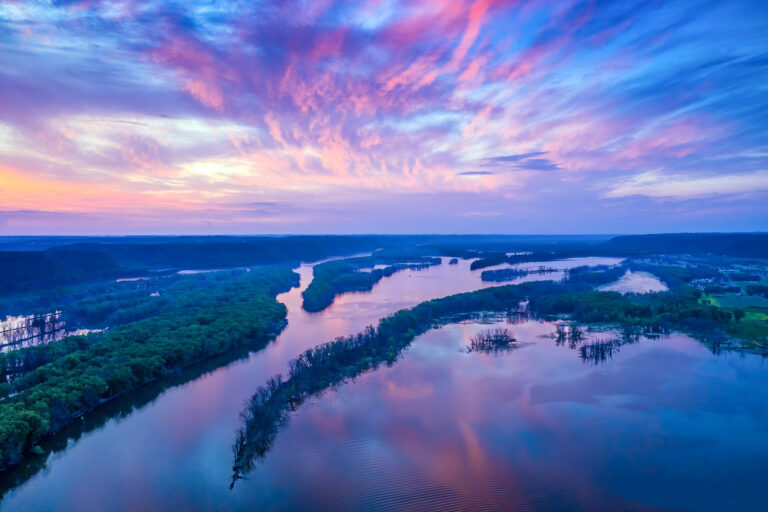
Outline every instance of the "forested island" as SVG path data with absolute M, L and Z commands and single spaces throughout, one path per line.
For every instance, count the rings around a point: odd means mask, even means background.
M 35 449 L 36 443 L 102 403 L 188 365 L 247 344 L 256 348 L 265 344 L 277 334 L 285 322 L 286 307 L 275 300 L 275 296 L 298 284 L 298 275 L 287 268 L 267 267 L 248 272 L 242 271 L 225 275 L 201 275 L 169 290 L 170 298 L 156 315 L 113 328 L 101 334 L 85 336 L 71 336 L 55 342 L 0 354 L 0 400 L 0 469 L 17 462 L 26 450 Z
M 0 254 L 7 266 L 0 268 L 0 314 L 18 317 L 18 325 L 53 334 L 28 346 L 16 343 L 27 334 L 8 334 L 8 344 L 0 349 L 0 467 L 8 468 L 28 454 L 40 452 L 39 443 L 97 406 L 213 356 L 263 348 L 285 325 L 286 308 L 275 296 L 298 285 L 298 275 L 289 269 L 305 258 L 338 258 L 313 265 L 311 281 L 302 294 L 304 310 L 321 312 L 342 293 L 371 290 L 380 281 L 401 272 L 431 269 L 446 259 L 450 271 L 472 274 L 478 283 L 498 283 L 535 273 L 552 274 L 549 262 L 586 255 L 617 256 L 624 258 L 621 264 L 570 268 L 564 281 L 501 286 L 428 301 L 387 317 L 360 334 L 339 339 L 299 355 L 286 377 L 276 377 L 256 393 L 245 411 L 233 465 L 235 480 L 247 473 L 268 448 L 289 412 L 309 397 L 383 363 L 393 363 L 414 337 L 455 316 L 485 312 L 511 312 L 545 318 L 566 315 L 573 324 L 613 324 L 623 333 L 620 338 L 577 344 L 583 359 L 593 361 L 608 359 L 620 345 L 642 336 L 683 330 L 714 347 L 764 349 L 768 343 L 767 274 L 765 260 L 731 254 L 745 252 L 743 236 L 723 235 L 713 244 L 719 254 L 704 254 L 701 243 L 687 239 L 674 242 L 668 251 L 651 252 L 638 249 L 633 236 L 627 241 L 497 237 L 249 237 L 110 239 L 40 241 L 40 250 L 30 250 L 32 240 L 8 241 L 4 247 L 24 249 Z M 670 288 L 667 292 L 642 294 L 608 292 L 595 290 L 618 279 L 628 271 L 651 273 Z M 203 273 L 178 272 L 187 269 L 215 269 L 244 266 Z M 357 251 L 371 255 L 349 257 Z M 71 335 L 81 329 L 89 335 Z
M 491 282 L 503 282 L 515 280 L 515 279 L 529 275 L 538 275 L 557 272 L 557 269 L 551 267 L 547 267 L 542 265 L 535 268 L 507 268 L 491 270 L 484 270 L 481 274 L 482 281 Z
M 322 263 L 315 266 L 313 280 L 309 286 L 303 293 L 303 306 L 305 310 L 313 312 L 320 311 L 331 305 L 335 297 L 344 292 L 369 290 L 384 277 L 390 276 L 396 272 L 406 270 L 418 270 L 442 263 L 440 258 L 419 256 L 391 254 L 378 252 L 369 257 L 350 258 Z
M 215 269 L 274 264 L 295 265 L 301 262 L 382 250 L 382 256 L 389 251 L 402 255 L 474 259 L 472 269 L 477 270 L 505 263 L 512 264 L 584 256 L 645 256 L 657 254 L 679 254 L 760 258 L 768 258 L 768 233 L 705 233 L 704 234 L 608 236 L 428 235 L 286 236 L 88 237 L 5 237 L 0 240 L 0 299 L 11 294 L 30 291 L 55 289 L 64 285 L 102 280 L 106 278 L 140 276 L 150 272 L 184 269 Z
M 472 262 L 470 270 L 478 270 L 489 267 L 504 264 L 516 264 L 530 262 L 538 262 L 564 258 L 570 256 L 571 252 L 570 250 L 566 253 L 559 251 L 556 253 L 550 252 L 529 252 L 508 254 L 502 253 L 480 254 L 478 259 Z
M 754 323 L 755 331 L 743 324 L 744 315 L 714 306 L 702 300 L 703 292 L 683 283 L 672 291 L 652 294 L 626 294 L 593 290 L 597 286 L 611 282 L 625 271 L 621 267 L 574 268 L 566 280 L 558 282 L 543 281 L 493 287 L 424 302 L 412 308 L 401 310 L 356 335 L 339 338 L 306 351 L 290 363 L 286 379 L 281 374 L 272 378 L 254 394 L 242 413 L 242 424 L 233 446 L 233 485 L 251 471 L 256 463 L 269 451 L 279 431 L 289 419 L 289 414 L 309 398 L 354 378 L 383 364 L 393 364 L 415 337 L 458 315 L 493 312 L 549 318 L 565 315 L 576 324 L 568 330 L 558 331 L 557 343 L 570 342 L 575 349 L 584 334 L 577 324 L 611 324 L 624 332 L 624 337 L 580 346 L 582 359 L 596 361 L 604 360 L 622 344 L 635 341 L 639 335 L 654 336 L 675 330 L 682 331 L 711 344 L 716 351 L 722 343 L 735 343 L 736 347 L 766 351 L 768 347 L 768 322 Z M 478 348 L 488 349 L 497 346 L 510 346 L 513 342 L 509 333 L 491 333 L 478 339 Z

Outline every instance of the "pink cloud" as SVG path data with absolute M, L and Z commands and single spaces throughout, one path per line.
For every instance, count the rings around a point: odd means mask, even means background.
M 223 96 L 221 92 L 214 84 L 208 83 L 198 79 L 188 79 L 184 81 L 184 89 L 191 94 L 204 105 L 215 109 L 221 111 L 223 107 Z

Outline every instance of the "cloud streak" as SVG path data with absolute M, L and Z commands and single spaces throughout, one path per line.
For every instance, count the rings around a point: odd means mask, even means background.
M 358 198 L 372 196 L 396 209 L 416 197 L 434 197 L 435 215 L 453 214 L 448 197 L 480 197 L 498 204 L 488 226 L 504 227 L 503 215 L 525 215 L 531 225 L 549 229 L 549 223 L 517 205 L 541 203 L 545 197 L 569 197 L 562 206 L 578 231 L 593 231 L 595 208 L 632 223 L 638 204 L 618 208 L 615 201 L 632 196 L 647 203 L 686 197 L 685 212 L 706 208 L 704 197 L 749 193 L 755 213 L 734 229 L 765 228 L 766 193 L 761 172 L 768 168 L 768 14 L 762 2 L 743 0 L 703 5 L 692 0 L 607 2 L 479 0 L 465 3 L 404 0 L 357 2 L 292 0 L 254 4 L 225 2 L 95 1 L 45 5 L 23 2 L 0 4 L 0 165 L 0 210 L 124 214 L 138 205 L 154 223 L 178 224 L 193 232 L 197 218 L 203 227 L 213 205 L 263 202 L 281 205 L 305 202 L 314 210 L 327 208 L 329 217 L 275 207 L 262 221 L 290 216 L 296 230 L 314 230 L 322 218 L 357 225 L 333 213 L 357 208 L 355 215 L 370 215 Z M 371 217 L 372 229 L 387 222 Z M 72 229 L 90 221 L 80 216 Z M 226 230 L 226 215 L 215 224 Z
M 523 171 L 527 170 L 534 171 L 550 171 L 559 170 L 560 168 L 557 164 L 546 158 L 536 158 L 547 153 L 545 152 L 531 152 L 529 153 L 491 157 L 484 159 L 480 165 L 488 167 L 495 167 L 501 170 Z

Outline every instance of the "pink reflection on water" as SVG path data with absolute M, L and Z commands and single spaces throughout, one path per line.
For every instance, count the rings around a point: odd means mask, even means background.
M 764 411 L 764 374 L 754 358 L 714 357 L 704 347 L 681 334 L 625 347 L 604 366 L 585 365 L 574 351 L 541 337 L 554 331 L 553 325 L 537 322 L 509 325 L 522 347 L 503 354 L 466 353 L 469 336 L 491 325 L 468 323 L 442 327 L 418 338 L 391 368 L 384 366 L 305 403 L 278 436 L 273 449 L 249 480 L 241 481 L 230 493 L 231 446 L 245 400 L 271 375 L 286 372 L 288 361 L 308 347 L 354 332 L 399 309 L 435 297 L 481 288 L 480 272 L 470 272 L 468 260 L 418 271 L 403 271 L 383 280 L 369 293 L 343 294 L 325 312 L 310 314 L 301 310 L 301 292 L 311 280 L 312 265 L 300 266 L 301 286 L 278 297 L 288 308 L 288 326 L 275 341 L 262 350 L 165 392 L 137 412 L 85 435 L 49 461 L 49 468 L 6 497 L 5 510 L 65 510 L 73 502 L 82 510 L 230 510 L 312 508 L 317 510 L 397 508 L 419 510 L 430 504 L 463 509 L 486 507 L 522 510 L 570 507 L 593 510 L 651 510 L 637 501 L 685 509 L 706 509 L 723 502 L 723 494 L 699 485 L 712 475 L 701 475 L 715 461 L 739 492 L 731 495 L 743 504 L 759 495 L 758 476 L 768 458 Z M 673 478 L 679 494 L 670 495 L 663 483 Z
M 697 436 L 712 435 L 694 415 L 701 403 L 687 381 L 713 362 L 713 356 L 698 343 L 681 334 L 624 346 L 612 362 L 600 367 L 580 361 L 578 353 L 546 336 L 554 332 L 554 324 L 533 321 L 509 326 L 522 347 L 499 354 L 468 353 L 463 349 L 472 335 L 490 325 L 467 322 L 447 326 L 420 336 L 393 367 L 378 369 L 316 399 L 311 406 L 297 412 L 289 428 L 282 432 L 260 472 L 272 475 L 291 472 L 291 482 L 309 494 L 345 508 L 382 508 L 385 502 L 401 510 L 418 510 L 428 505 L 460 509 L 483 507 L 522 510 L 578 509 L 601 510 L 659 510 L 653 504 L 679 505 L 680 497 L 669 497 L 648 475 L 655 470 L 662 480 L 676 471 L 665 466 L 676 451 L 690 446 L 685 431 L 677 432 L 678 440 L 664 436 L 669 426 L 665 415 L 649 414 L 648 408 L 669 408 L 682 415 L 688 406 Z M 309 453 L 313 456 L 312 472 L 297 471 L 297 461 Z M 318 426 L 318 419 L 345 427 L 328 432 Z M 647 504 L 636 502 L 635 496 L 646 496 Z M 700 480 L 688 477 L 696 488 Z M 300 454 L 293 449 L 301 441 Z

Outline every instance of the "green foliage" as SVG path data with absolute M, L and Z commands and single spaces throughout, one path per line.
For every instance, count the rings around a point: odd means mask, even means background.
M 470 266 L 470 270 L 476 270 L 505 263 L 509 263 L 509 259 L 505 253 L 498 253 L 496 254 L 487 255 L 476 260 L 472 262 Z
M 481 272 L 481 280 L 485 282 L 500 282 L 511 281 L 530 274 L 528 270 L 517 268 L 503 268 L 505 269 L 485 270 Z
M 768 233 L 677 233 L 675 234 L 631 235 L 614 237 L 605 245 L 613 250 L 627 254 L 691 254 L 724 255 L 752 258 L 768 258 Z
M 623 294 L 591 290 L 593 283 L 616 279 L 612 269 L 601 269 L 592 273 L 579 269 L 571 279 L 561 282 L 534 282 L 488 288 L 424 302 L 380 320 L 376 327 L 369 327 L 357 335 L 340 338 L 308 350 L 290 363 L 287 380 L 277 375 L 255 393 L 241 415 L 243 421 L 233 446 L 233 484 L 252 470 L 256 462 L 268 452 L 281 426 L 286 423 L 289 413 L 310 397 L 377 367 L 382 363 L 391 364 L 415 337 L 431 328 L 437 320 L 467 313 L 517 310 L 522 301 L 528 300 L 529 309 L 538 316 L 569 314 L 576 321 L 590 323 L 616 322 L 627 332 L 658 333 L 678 329 L 705 337 L 723 330 L 733 333 L 753 327 L 745 321 L 736 322 L 730 313 L 719 308 L 699 303 L 700 291 L 686 287 L 670 292 L 651 294 Z M 593 351 L 607 347 L 589 346 Z M 606 357 L 599 353 L 589 357 Z M 764 327 L 762 335 L 768 334 Z
M 260 268 L 252 271 L 190 279 L 178 284 L 172 304 L 155 316 L 119 326 L 102 334 L 67 338 L 45 345 L 4 353 L 0 362 L 4 375 L 13 376 L 8 391 L 13 394 L 0 403 L 0 468 L 17 462 L 25 451 L 35 446 L 40 438 L 57 430 L 104 401 L 134 389 L 174 370 L 249 343 L 266 343 L 285 323 L 286 307 L 275 300 L 276 294 L 298 285 L 298 275 L 286 268 Z
M 751 273 L 743 272 L 733 272 L 728 275 L 732 281 L 749 282 L 759 282 L 761 279 L 760 275 Z
M 508 255 L 505 253 L 493 253 L 484 255 L 480 258 L 472 262 L 470 266 L 470 270 L 476 270 L 507 263 L 508 264 L 513 264 L 536 261 L 550 261 L 568 256 L 563 252 L 553 253 L 555 252 L 528 252 L 521 254 L 514 254 Z
M 669 265 L 660 265 L 642 264 L 630 262 L 629 266 L 631 270 L 649 272 L 656 276 L 671 288 L 676 289 L 684 286 L 696 279 L 714 279 L 722 277 L 721 273 L 716 267 L 709 265 L 693 265 L 689 266 Z
M 430 328 L 436 319 L 470 311 L 516 309 L 532 288 L 524 286 L 506 286 L 455 295 L 422 303 L 412 308 L 403 310 L 381 320 L 376 328 L 369 327 L 356 335 L 338 338 L 331 342 L 309 349 L 290 363 L 289 378 L 284 381 L 281 376 L 274 377 L 255 393 L 242 413 L 243 423 L 234 443 L 233 483 L 251 470 L 256 461 L 268 451 L 280 427 L 285 423 L 289 411 L 294 409 L 312 395 L 339 384 L 383 363 L 391 364 L 405 347 L 417 336 Z M 539 284 L 542 289 L 558 286 L 553 284 Z
M 597 266 L 582 266 L 573 268 L 568 271 L 568 285 L 571 289 L 585 287 L 592 288 L 614 282 L 622 276 L 626 272 L 626 268 L 620 265 L 612 266 L 601 265 Z
M 664 332 L 674 329 L 700 334 L 727 330 L 732 322 L 731 314 L 713 306 L 699 304 L 697 291 L 687 288 L 672 292 L 649 294 L 628 294 L 624 295 L 614 292 L 605 292 L 589 291 L 554 294 L 535 295 L 531 297 L 531 307 L 542 315 L 561 314 L 568 314 L 578 321 L 590 323 L 612 322 L 627 326 L 636 326 L 657 332 Z
M 764 285 L 755 284 L 751 284 L 746 286 L 746 293 L 751 296 L 757 295 L 758 296 L 762 296 L 768 299 L 768 286 Z
M 66 285 L 134 275 L 146 275 L 147 269 L 209 269 L 281 264 L 294 265 L 302 261 L 314 261 L 337 255 L 372 251 L 378 248 L 395 248 L 412 247 L 419 242 L 435 239 L 429 236 L 384 236 L 301 235 L 297 236 L 242 236 L 131 237 L 71 239 L 63 238 L 58 241 L 47 237 L 22 243 L 4 242 L 3 247 L 25 249 L 32 247 L 42 247 L 46 250 L 26 250 L 0 251 L 0 297 L 4 298 L 21 293 L 58 289 Z
M 351 254 L 363 251 L 371 251 L 379 247 L 404 244 L 405 240 L 401 237 L 361 235 L 297 235 L 293 236 L 245 236 L 155 237 L 144 240 L 121 239 L 110 243 L 99 241 L 67 245 L 63 247 L 99 251 L 112 257 L 122 265 L 156 268 L 227 268 L 271 264 L 295 264 L 301 261 L 313 261 L 341 254 Z
M 0 293 L 6 294 L 55 286 L 64 283 L 72 283 L 102 277 L 116 275 L 119 267 L 112 258 L 100 252 L 85 250 L 68 250 L 52 251 L 38 251 L 0 252 Z

